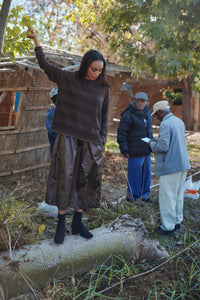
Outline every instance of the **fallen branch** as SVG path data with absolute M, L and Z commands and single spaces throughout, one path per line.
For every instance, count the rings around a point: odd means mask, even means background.
M 158 241 L 149 239 L 143 223 L 138 219 L 132 219 L 129 215 L 125 215 L 118 218 L 107 227 L 101 227 L 92 231 L 94 238 L 87 240 L 79 236 L 74 236 L 70 235 L 66 236 L 64 244 L 59 245 L 49 240 L 45 240 L 39 243 L 30 246 L 24 246 L 23 249 L 15 250 L 13 257 L 12 263 L 5 267 L 5 261 L 9 259 L 9 253 L 3 252 L 0 258 L 0 280 L 4 293 L 5 299 L 17 296 L 34 290 L 38 291 L 46 286 L 55 279 L 65 278 L 69 276 L 79 276 L 100 265 L 109 257 L 111 258 L 107 260 L 108 264 L 111 262 L 112 258 L 120 255 L 125 259 L 129 259 L 134 262 L 140 260 L 154 261 L 168 256 L 167 250 L 160 246 Z M 120 265 L 121 260 L 115 262 Z M 4 265 L 3 271 L 1 269 L 1 265 Z

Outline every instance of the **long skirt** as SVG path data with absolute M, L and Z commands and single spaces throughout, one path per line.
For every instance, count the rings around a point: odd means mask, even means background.
M 84 141 L 79 140 L 75 138 L 66 136 L 62 134 L 59 134 L 56 139 L 55 143 L 48 177 L 46 197 L 46 203 L 57 206 L 59 210 L 66 210 L 67 208 L 80 209 L 95 208 L 100 205 L 102 171 L 103 150 L 103 146 Z

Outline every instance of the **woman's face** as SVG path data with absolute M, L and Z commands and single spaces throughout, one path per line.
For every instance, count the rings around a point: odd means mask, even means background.
M 93 81 L 97 79 L 101 73 L 103 68 L 103 63 L 104 62 L 96 60 L 98 61 L 93 61 L 89 67 L 88 66 L 87 72 L 85 78 L 85 79 Z

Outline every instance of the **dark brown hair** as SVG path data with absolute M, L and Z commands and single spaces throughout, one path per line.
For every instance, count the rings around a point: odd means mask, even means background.
M 84 78 L 86 76 L 88 68 L 92 63 L 94 61 L 99 61 L 99 60 L 103 62 L 103 66 L 102 71 L 100 75 L 100 78 L 103 85 L 106 85 L 106 64 L 105 60 L 103 56 L 99 51 L 95 50 L 88 50 L 90 51 L 86 52 L 82 58 L 78 73 L 78 74 L 80 78 Z

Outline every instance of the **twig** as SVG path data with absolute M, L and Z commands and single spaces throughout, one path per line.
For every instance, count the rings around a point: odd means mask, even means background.
M 39 292 L 32 287 L 28 280 L 29 279 L 30 281 L 30 279 L 25 277 L 25 275 L 21 272 L 19 272 L 22 277 L 28 286 L 29 286 L 33 293 L 36 298 L 36 299 L 40 299 L 39 296 Z
M 0 271 L 7 267 L 9 265 L 13 263 L 14 261 L 15 263 L 19 261 L 18 260 L 27 255 L 27 254 L 30 249 L 30 247 L 29 247 L 26 252 L 25 254 L 24 252 L 24 254 L 20 256 L 15 258 L 14 260 L 10 260 L 9 262 L 5 264 L 0 267 Z
M 10 258 L 12 261 L 13 256 L 12 255 L 12 251 L 11 238 L 8 224 L 6 224 L 6 227 L 8 235 L 8 244 L 9 250 Z

